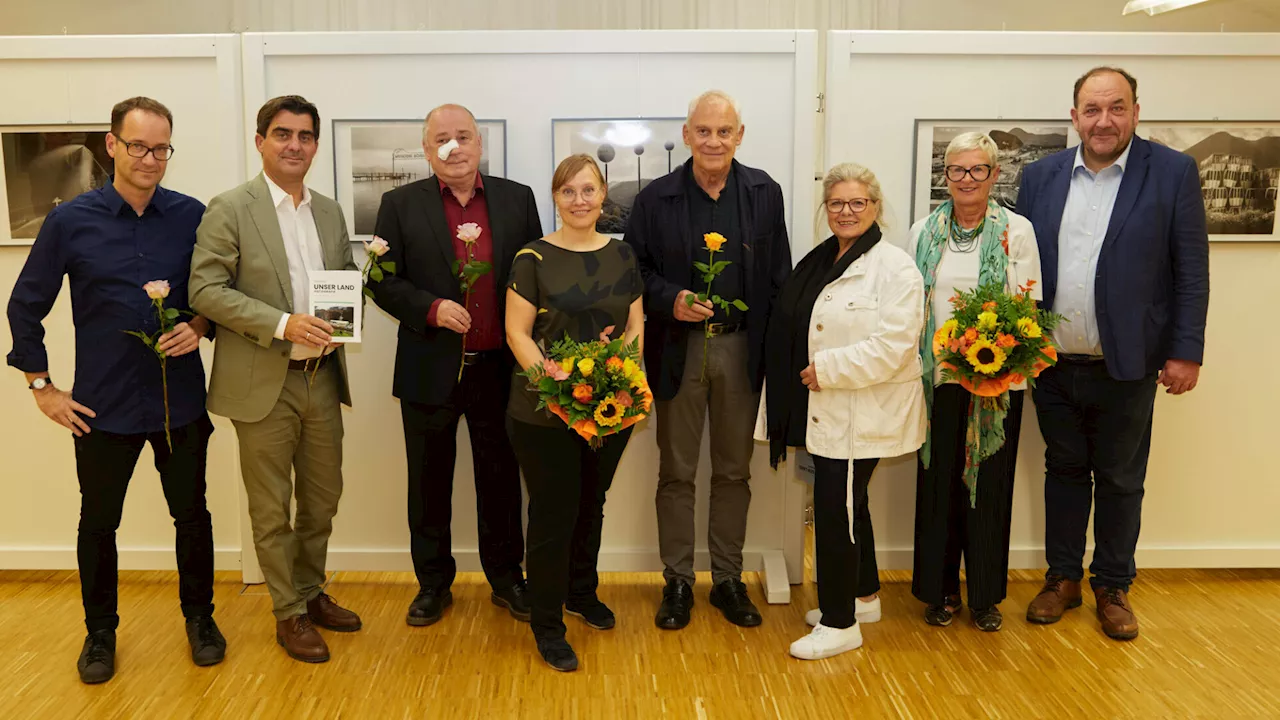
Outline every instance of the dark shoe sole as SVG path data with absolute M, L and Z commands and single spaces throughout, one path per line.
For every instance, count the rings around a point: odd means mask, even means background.
M 597 630 L 609 630 L 614 628 L 616 624 L 616 620 L 611 620 L 608 625 L 600 625 L 593 623 L 582 614 L 565 608 L 565 613 L 579 618 L 588 626 Z
M 326 655 L 322 657 L 308 657 L 298 655 L 288 649 L 283 640 L 277 637 L 277 643 L 286 650 L 286 652 L 291 658 L 301 662 L 315 664 L 327 662 L 330 660 L 330 655 Z
M 655 618 L 655 626 L 664 630 L 681 630 L 688 626 L 691 619 L 687 619 L 682 622 L 676 621 L 675 623 L 669 622 L 664 622 L 664 620 L 659 618 Z M 674 620 L 674 618 L 670 618 L 667 620 Z
M 431 617 L 420 618 L 407 614 L 406 617 L 406 623 L 411 626 L 418 627 L 425 627 L 436 623 L 443 618 L 444 611 L 452 605 L 452 597 L 450 596 L 444 603 L 439 614 Z
M 312 615 L 312 620 L 313 624 L 320 628 L 335 632 L 355 632 L 361 630 L 363 626 L 362 622 L 354 626 L 334 626 L 322 624 Z
M 80 679 L 83 684 L 90 685 L 102 684 L 110 680 L 114 677 L 114 673 L 100 679 L 87 679 L 81 674 Z
M 515 610 L 508 601 L 494 593 L 491 593 L 491 602 L 495 605 L 501 607 L 506 608 L 511 616 L 519 621 L 529 623 L 531 620 L 531 613 L 521 613 Z
M 1052 616 L 1033 616 L 1029 611 L 1026 617 L 1028 622 L 1045 625 L 1056 623 L 1061 619 L 1062 615 Z M 1068 604 L 1063 612 L 1078 608 L 1082 605 L 1082 598 L 1076 598 L 1068 603 Z
M 202 659 L 192 658 L 194 664 L 199 667 L 207 667 L 219 664 L 225 659 L 225 655 L 223 655 L 213 659 Z
M 1130 632 L 1117 632 L 1115 633 L 1104 631 L 1104 633 L 1111 639 L 1124 641 L 1127 640 L 1132 640 L 1137 638 L 1139 634 L 1137 630 Z
M 929 616 L 924 617 L 927 625 L 935 627 L 949 627 L 953 622 L 954 618 L 954 614 L 950 614 L 944 621 L 939 621 Z
M 716 597 L 713 593 L 709 599 L 712 606 L 720 610 L 728 622 L 740 627 L 756 627 L 761 625 L 763 620 L 762 616 L 757 616 L 740 621 L 734 619 L 729 616 L 729 612 L 718 602 Z
M 551 663 L 544 658 L 543 659 L 545 664 L 552 669 L 558 672 L 564 673 L 573 672 L 577 670 L 579 666 L 575 663 L 572 667 L 559 667 Z

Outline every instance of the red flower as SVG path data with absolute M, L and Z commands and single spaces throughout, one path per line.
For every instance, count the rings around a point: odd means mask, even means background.
M 591 385 L 584 383 L 580 383 L 574 387 L 572 394 L 575 400 L 581 403 L 587 403 L 592 399 L 593 393 L 593 389 Z
M 630 393 L 624 390 L 615 394 L 615 399 L 621 407 L 625 409 L 633 406 L 634 401 Z

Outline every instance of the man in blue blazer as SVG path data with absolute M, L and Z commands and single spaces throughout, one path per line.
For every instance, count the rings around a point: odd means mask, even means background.
M 1138 623 L 1126 595 L 1137 570 L 1134 563 L 1157 384 L 1176 396 L 1194 389 L 1202 362 L 1209 291 L 1208 237 L 1198 168 L 1191 157 L 1134 136 L 1139 116 L 1136 80 L 1122 69 L 1099 66 L 1076 81 L 1072 121 L 1081 138 L 1080 145 L 1045 158 L 1025 168 L 1017 209 L 1034 223 L 1044 276 L 1044 306 L 1066 317 L 1054 336 L 1060 348 L 1060 363 L 1042 373 L 1033 395 L 1046 446 L 1046 553 L 1049 567 L 1044 587 L 1027 610 L 1028 621 L 1048 624 L 1080 604 L 1086 531 L 1092 503 L 1096 496 L 1095 550 L 1090 572 L 1101 628 L 1113 639 L 1131 639 L 1138 635 Z

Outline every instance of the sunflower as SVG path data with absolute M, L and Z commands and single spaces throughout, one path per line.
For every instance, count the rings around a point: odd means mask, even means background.
M 958 322 L 953 318 L 948 320 L 941 326 L 940 330 L 945 332 L 944 337 L 949 338 L 953 338 L 958 327 Z
M 992 375 L 1000 370 L 1003 366 L 1007 356 L 1005 351 L 991 342 L 989 338 L 982 336 L 972 345 L 966 353 L 966 357 L 971 365 L 977 372 L 987 375 Z
M 1019 332 L 1023 337 L 1032 338 L 1040 338 L 1042 335 L 1042 329 L 1033 319 L 1024 317 L 1017 320 L 1016 326 Z
M 608 395 L 596 408 L 594 414 L 594 419 L 599 426 L 606 427 L 611 427 L 620 424 L 623 418 L 624 410 L 620 403 L 613 395 Z

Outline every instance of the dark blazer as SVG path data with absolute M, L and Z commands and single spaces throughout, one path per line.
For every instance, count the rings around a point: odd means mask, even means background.
M 395 262 L 396 275 L 385 275 L 382 282 L 369 282 L 376 304 L 400 321 L 393 382 L 393 396 L 404 400 L 432 405 L 445 405 L 456 383 L 462 351 L 462 336 L 450 330 L 427 326 L 427 317 L 433 303 L 440 298 L 462 303 L 463 297 L 450 265 L 456 260 L 452 232 L 447 226 L 438 178 L 431 176 L 384 193 L 375 225 L 375 234 L 389 243 L 389 250 L 382 260 Z M 505 318 L 505 286 L 513 257 L 527 243 L 543 236 L 533 191 L 528 187 L 502 178 L 484 176 L 483 184 L 492 235 L 496 297 L 500 319 Z M 515 364 L 507 349 L 508 362 Z
M 635 199 L 624 238 L 635 250 L 645 286 L 645 308 L 646 314 L 644 352 L 648 377 L 656 400 L 669 400 L 678 392 L 685 365 L 686 343 L 691 332 L 700 332 L 702 325 L 674 320 L 674 301 L 682 289 L 697 290 L 692 266 L 697 248 L 702 247 L 701 238 L 694 238 L 685 189 L 692 159 L 681 167 L 647 185 Z M 741 299 L 750 307 L 744 318 L 749 339 L 748 372 L 756 391 L 760 390 L 764 378 L 762 358 L 767 319 L 774 300 L 792 268 L 786 221 L 781 187 L 763 171 L 734 162 L 734 174 L 738 187 L 745 296 Z
M 1169 358 L 1202 362 L 1209 294 L 1209 252 L 1205 213 L 1197 164 L 1192 157 L 1135 136 L 1098 261 L 1095 283 L 1097 321 L 1107 367 L 1111 377 L 1123 381 L 1138 380 L 1160 369 Z M 1017 203 L 1018 212 L 1032 221 L 1038 241 L 1044 282 L 1044 306 L 1053 309 L 1059 265 L 1059 235 L 1077 149 L 1071 147 L 1032 164 L 1025 169 Z

